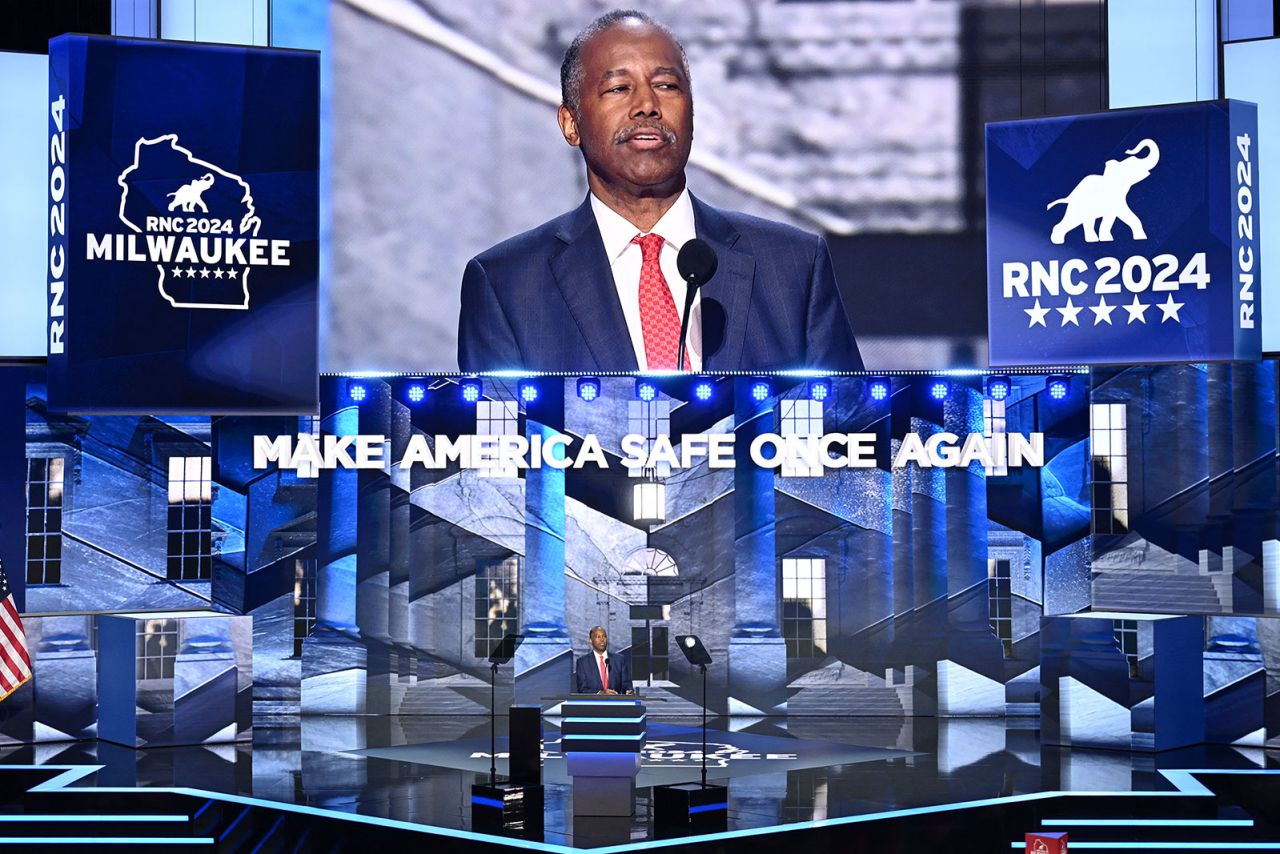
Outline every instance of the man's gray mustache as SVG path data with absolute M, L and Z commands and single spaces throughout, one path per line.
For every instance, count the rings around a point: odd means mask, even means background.
M 664 143 L 674 144 L 676 140 L 674 132 L 662 125 L 646 124 L 636 124 L 623 129 L 614 136 L 614 144 L 623 144 L 629 141 L 635 136 L 642 133 L 655 133 L 661 136 Z

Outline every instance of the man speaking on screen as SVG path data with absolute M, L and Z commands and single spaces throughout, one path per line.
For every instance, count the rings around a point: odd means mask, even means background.
M 588 197 L 577 209 L 485 251 L 468 263 L 463 279 L 459 331 L 459 367 L 466 372 L 510 369 L 560 371 L 862 369 L 861 358 L 837 289 L 828 250 L 822 238 L 790 226 L 706 205 L 688 192 L 685 174 L 693 136 L 693 106 L 688 62 L 683 49 L 667 28 L 643 13 L 629 10 L 606 13 L 580 32 L 567 49 L 561 69 L 562 101 L 557 117 L 566 142 L 581 151 L 587 170 Z M 682 247 L 696 237 L 715 255 L 714 272 L 692 296 L 684 363 L 677 364 L 687 286 L 676 263 Z

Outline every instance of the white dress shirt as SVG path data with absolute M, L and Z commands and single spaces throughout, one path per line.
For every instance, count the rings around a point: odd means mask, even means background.
M 639 303 L 639 282 L 642 264 L 642 249 L 631 240 L 641 234 L 635 226 L 591 193 L 590 201 L 609 262 L 638 364 L 641 370 L 648 370 Z M 686 187 L 649 233 L 659 234 L 664 240 L 658 262 L 672 294 L 678 316 L 682 317 L 687 285 L 678 273 L 677 258 L 681 246 L 696 236 L 692 204 Z M 687 337 L 687 354 L 692 371 L 701 370 L 701 340 L 700 293 L 694 299 Z
M 602 665 L 603 665 L 605 673 L 608 673 L 607 657 L 607 649 L 605 653 L 598 653 L 593 650 L 593 654 L 595 658 L 595 662 L 597 674 L 600 674 Z M 609 685 L 608 688 L 613 690 L 617 690 L 613 685 Z

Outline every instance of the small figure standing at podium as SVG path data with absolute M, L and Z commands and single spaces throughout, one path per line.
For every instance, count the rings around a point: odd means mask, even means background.
M 608 652 L 608 634 L 603 626 L 595 626 L 589 631 L 589 636 L 592 652 L 577 659 L 575 670 L 575 693 L 628 694 L 633 692 L 630 663 L 624 656 L 611 656 Z

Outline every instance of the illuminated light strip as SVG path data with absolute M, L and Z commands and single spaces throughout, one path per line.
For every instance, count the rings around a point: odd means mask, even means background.
M 50 815 L 18 814 L 2 814 L 0 818 L 0 822 L 180 822 L 186 822 L 190 819 L 184 815 Z
M 489 843 L 497 842 L 550 854 L 582 854 L 581 850 L 563 845 L 525 840 L 509 840 L 499 836 L 466 830 L 428 825 L 396 819 L 369 816 L 337 810 L 187 787 L 127 787 L 74 786 L 73 784 L 103 769 L 104 765 L 0 765 L 0 770 L 63 771 L 27 790 L 33 792 L 119 793 L 162 792 L 215 800 L 219 802 L 263 807 L 288 814 L 322 818 L 377 827 L 390 828 L 431 836 Z M 213 839 L 203 839 L 204 844 L 213 844 Z M 0 836 L 0 843 L 9 841 Z M 184 843 L 192 840 L 180 839 Z
M 709 804 L 690 807 L 688 811 L 690 815 L 712 811 L 721 810 L 727 810 L 727 802 Z
M 1043 826 L 1133 826 L 1156 827 L 1253 827 L 1255 822 L 1251 819 L 1046 819 L 1041 822 Z
M 609 734 L 596 735 L 588 734 L 562 734 L 562 739 L 606 740 L 633 740 L 642 739 L 646 736 L 642 733 L 633 735 Z
M 258 854 L 272 837 L 284 824 L 287 817 L 282 815 L 277 818 L 263 835 L 257 846 L 253 848 L 251 854 Z
M 177 837 L 173 838 L 157 837 L 0 837 L 0 844 L 19 844 L 38 845 L 42 844 L 61 845 L 118 845 L 122 844 L 145 845 L 212 845 L 215 839 L 208 837 Z
M 837 818 L 744 828 L 663 840 L 636 841 L 593 849 L 590 854 L 608 854 L 682 846 L 694 840 L 699 843 L 770 835 L 822 827 L 827 828 L 923 815 L 963 811 L 967 809 L 1079 797 L 1131 798 L 1136 797 L 1213 797 L 1213 792 L 1195 778 L 1195 774 L 1238 776 L 1277 775 L 1280 771 L 1264 769 L 1163 769 L 1157 772 L 1173 785 L 1174 789 L 1150 791 L 1117 790 L 1075 791 L 1052 790 L 912 808 L 891 810 Z M 296 815 L 313 816 L 357 824 L 398 829 L 425 835 L 491 843 L 497 841 L 507 845 L 554 854 L 582 854 L 582 850 L 565 845 L 527 840 L 513 840 L 494 835 L 310 806 L 186 787 L 148 787 L 145 791 L 170 793 L 262 807 Z M 30 788 L 31 792 L 64 791 L 70 789 L 79 793 L 137 793 L 138 787 L 71 786 L 76 782 L 106 767 L 102 765 L 0 765 L 0 770 L 63 771 L 51 778 Z M 1132 848 L 1133 843 L 1122 843 L 1111 847 Z
M 569 717 L 563 718 L 562 723 L 643 723 L 646 719 L 646 715 L 642 715 L 634 718 L 586 717 Z
M 471 800 L 473 805 L 478 805 L 492 807 L 501 809 L 505 807 L 504 802 L 500 800 L 477 795 L 473 795 Z
M 246 806 L 245 808 L 219 836 L 218 841 L 220 842 L 228 838 L 241 821 L 251 812 L 252 806 Z
M 1219 841 L 1183 842 L 1149 841 L 1142 842 L 1130 841 L 1070 841 L 1070 849 L 1134 850 L 1136 849 L 1165 851 L 1180 850 L 1218 851 L 1223 850 L 1280 850 L 1280 842 L 1223 842 Z M 1012 849 L 1025 849 L 1026 844 L 1025 840 L 1010 843 Z
M 574 699 L 563 701 L 562 705 L 571 707 L 588 706 L 600 706 L 615 707 L 627 705 L 637 706 L 642 705 L 642 701 L 638 700 L 618 700 L 614 701 L 600 700 L 580 700 Z
M 607 371 L 587 373 L 579 371 L 534 371 L 521 369 L 476 372 L 444 371 L 430 373 L 395 371 L 328 371 L 319 373 L 321 378 L 415 379 L 428 380 L 493 377 L 497 378 L 536 377 L 582 378 L 621 377 L 633 378 L 651 376 L 721 377 L 806 376 L 873 378 L 882 377 L 897 378 L 948 376 L 970 377 L 991 376 L 1034 376 L 1045 377 L 1051 374 L 1088 375 L 1091 369 L 1081 365 L 1053 365 L 1040 367 L 1008 367 L 985 369 L 968 369 L 859 371 L 815 369 L 769 371 L 763 374 L 759 371 L 719 370 L 708 372 L 660 371 Z

